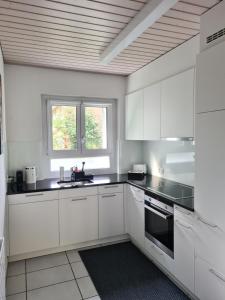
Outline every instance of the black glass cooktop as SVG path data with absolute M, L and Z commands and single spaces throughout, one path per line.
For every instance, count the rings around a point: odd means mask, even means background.
M 173 199 L 175 200 L 193 197 L 193 188 L 177 183 L 169 182 L 161 182 L 158 186 L 150 187 L 148 187 L 148 189 L 156 194 L 164 196 L 167 198 Z

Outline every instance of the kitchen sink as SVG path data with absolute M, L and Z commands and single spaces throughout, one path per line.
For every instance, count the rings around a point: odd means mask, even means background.
M 57 182 L 60 187 L 76 187 L 88 185 L 93 184 L 93 181 L 89 179 L 81 179 L 78 181 L 59 181 Z

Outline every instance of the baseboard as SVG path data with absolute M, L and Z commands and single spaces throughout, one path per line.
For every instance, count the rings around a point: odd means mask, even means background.
M 109 238 L 98 240 L 91 241 L 83 243 L 76 244 L 64 246 L 38 251 L 11 256 L 7 257 L 9 262 L 22 260 L 45 255 L 62 252 L 62 251 L 75 250 L 81 250 L 104 246 L 107 245 L 124 242 L 129 240 L 130 239 L 128 234 L 124 234 L 124 235 L 117 236 Z

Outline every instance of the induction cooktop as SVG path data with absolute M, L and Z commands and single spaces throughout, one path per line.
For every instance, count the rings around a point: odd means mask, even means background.
M 171 199 L 176 200 L 187 198 L 190 198 L 194 196 L 193 193 L 193 188 L 188 186 L 177 183 L 169 182 L 164 182 L 162 183 L 161 183 L 157 186 L 152 187 L 148 187 L 148 190 L 153 192 L 156 194 L 164 196 Z

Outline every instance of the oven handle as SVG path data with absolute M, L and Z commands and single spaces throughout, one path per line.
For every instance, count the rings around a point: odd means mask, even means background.
M 173 216 L 172 212 L 171 214 L 165 214 L 162 212 L 160 212 L 152 207 L 153 206 L 149 206 L 145 205 L 145 209 L 146 209 L 150 211 L 151 211 L 164 219 L 166 219 L 166 220 L 172 217 Z

